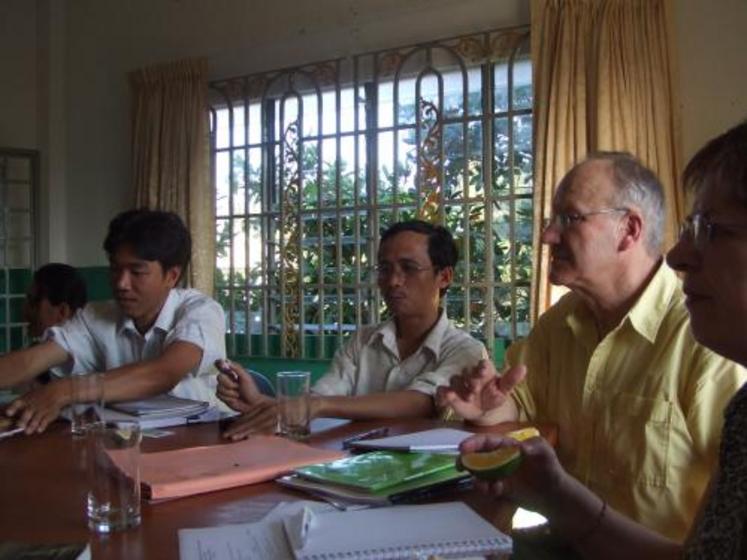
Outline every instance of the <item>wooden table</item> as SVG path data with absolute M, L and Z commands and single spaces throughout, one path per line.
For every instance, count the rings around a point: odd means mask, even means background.
M 284 500 L 309 499 L 307 495 L 283 488 L 272 482 L 241 487 L 155 504 L 142 503 L 142 523 L 139 528 L 110 535 L 97 535 L 87 529 L 85 513 L 86 483 L 83 442 L 72 438 L 67 424 L 55 423 L 43 434 L 25 437 L 16 436 L 0 442 L 0 541 L 16 541 L 34 543 L 69 543 L 90 541 L 94 559 L 132 559 L 149 558 L 165 560 L 178 558 L 178 529 L 212 526 L 257 520 L 261 512 Z M 340 449 L 343 438 L 383 425 L 389 425 L 391 435 L 442 426 L 464 428 L 461 424 L 424 420 L 355 422 L 312 435 L 308 442 L 315 446 Z M 143 439 L 142 450 L 148 452 L 202 445 L 214 445 L 222 442 L 218 423 L 171 428 L 174 434 L 160 439 Z M 508 529 L 513 508 L 509 505 L 471 491 L 443 497 L 442 500 L 457 499 L 464 500 L 480 514 L 500 528 Z M 554 444 L 557 432 L 551 427 L 540 427 L 543 434 Z M 498 432 L 514 429 L 518 425 L 503 424 L 489 430 Z

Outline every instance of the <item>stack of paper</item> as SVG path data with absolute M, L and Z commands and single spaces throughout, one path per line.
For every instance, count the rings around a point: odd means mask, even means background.
M 202 401 L 180 398 L 167 394 L 141 400 L 112 403 L 108 406 L 114 410 L 143 419 L 157 419 L 169 417 L 186 417 L 199 415 L 209 408 L 209 403 Z
M 378 451 L 341 459 L 328 463 L 312 465 L 296 469 L 292 475 L 277 479 L 280 484 L 319 495 L 339 498 L 350 503 L 381 505 L 406 502 L 425 497 L 437 491 L 456 487 L 469 481 L 468 473 L 457 471 L 453 457 L 428 453 L 415 453 L 396 451 Z

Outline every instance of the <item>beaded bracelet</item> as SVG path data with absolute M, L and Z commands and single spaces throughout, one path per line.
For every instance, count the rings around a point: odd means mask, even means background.
M 607 504 L 606 500 L 602 500 L 602 506 L 598 514 L 593 523 L 575 542 L 576 546 L 580 546 L 590 539 L 591 536 L 598 530 L 601 525 L 606 513 L 607 508 Z

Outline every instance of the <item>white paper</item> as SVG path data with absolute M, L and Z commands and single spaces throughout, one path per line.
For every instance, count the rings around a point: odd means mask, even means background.
M 297 559 L 312 558 L 381 558 L 383 549 L 393 558 L 418 558 L 432 555 L 448 557 L 462 557 L 478 554 L 506 554 L 512 552 L 511 538 L 502 533 L 461 502 L 449 502 L 436 504 L 408 505 L 360 510 L 352 512 L 331 512 L 312 516 L 308 525 L 306 538 L 295 540 L 304 544 L 294 547 L 294 555 Z M 287 516 L 284 521 L 287 532 L 297 531 L 300 526 Z
M 282 519 L 297 513 L 306 507 L 318 512 L 332 510 L 331 506 L 317 502 L 305 501 L 282 502 L 273 509 L 259 522 L 194 529 L 182 529 L 178 530 L 180 556 L 180 560 L 264 560 L 270 558 L 292 558 L 292 553 L 285 535 Z
M 459 445 L 463 440 L 475 434 L 470 432 L 448 428 L 440 428 L 382 438 L 362 440 L 352 444 L 356 448 L 400 450 L 457 453 Z
M 335 428 L 350 423 L 350 419 L 346 419 L 323 417 L 311 419 L 310 428 L 311 433 L 317 433 Z

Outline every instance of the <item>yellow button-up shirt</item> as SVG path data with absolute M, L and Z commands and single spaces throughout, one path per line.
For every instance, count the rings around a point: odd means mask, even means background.
M 559 430 L 558 456 L 566 469 L 618 511 L 672 539 L 682 540 L 686 536 L 711 473 L 715 471 L 724 409 L 732 396 L 747 378 L 746 370 L 699 345 L 692 336 L 680 281 L 666 264 L 662 264 L 632 309 L 615 329 L 600 340 L 590 310 L 576 294 L 569 293 L 541 317 L 527 339 L 511 346 L 507 354 L 508 364 L 526 363 L 528 376 L 513 392 L 522 419 L 557 423 Z

